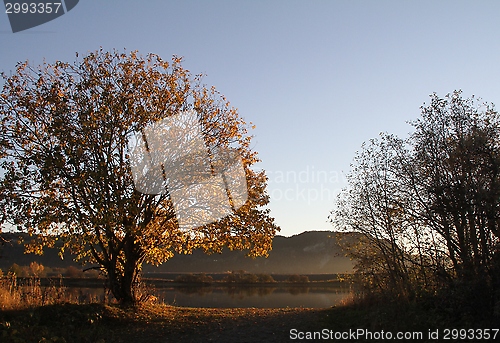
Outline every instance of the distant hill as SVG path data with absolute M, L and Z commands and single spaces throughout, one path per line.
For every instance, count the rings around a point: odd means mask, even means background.
M 245 252 L 237 251 L 224 251 L 220 254 L 207 255 L 200 251 L 196 251 L 191 255 L 176 256 L 171 260 L 158 267 L 147 267 L 144 271 L 155 272 L 194 272 L 217 273 L 235 270 L 244 270 L 252 273 L 303 274 L 343 273 L 352 271 L 352 261 L 345 257 L 335 239 L 329 236 L 334 232 L 326 231 L 309 231 L 291 237 L 275 236 L 273 243 L 273 248 L 268 258 L 259 257 L 254 259 L 245 257 Z
M 0 269 L 5 272 L 11 265 L 15 263 L 22 266 L 28 265 L 34 261 L 50 267 L 64 268 L 70 266 L 80 266 L 73 261 L 73 256 L 66 254 L 63 260 L 58 256 L 58 249 L 44 249 L 44 255 L 40 256 L 32 254 L 24 254 L 24 246 L 18 243 L 21 236 L 25 241 L 29 241 L 30 237 L 26 234 L 14 233 L 2 233 L 1 237 L 5 243 L 0 247 Z
M 298 274 L 324 274 L 343 273 L 352 271 L 352 261 L 345 257 L 331 231 L 308 231 L 291 237 L 275 236 L 273 243 L 273 249 L 269 254 L 268 258 L 259 257 L 254 259 L 245 257 L 245 252 L 225 250 L 220 254 L 207 255 L 200 250 L 194 251 L 192 255 L 177 255 L 173 258 L 159 267 L 145 266 L 145 272 L 191 272 L 220 273 L 228 271 L 244 270 L 253 273 Z M 23 246 L 17 244 L 17 234 L 5 233 L 1 236 L 8 241 L 1 250 L 0 267 L 4 271 L 14 263 L 21 265 L 29 265 L 33 260 L 49 267 L 66 267 L 77 264 L 73 262 L 73 256 L 66 254 L 64 260 L 59 259 L 56 249 L 45 249 L 44 255 L 40 256 L 23 253 Z

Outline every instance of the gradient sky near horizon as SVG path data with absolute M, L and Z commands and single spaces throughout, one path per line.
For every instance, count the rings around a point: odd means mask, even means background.
M 355 155 L 363 142 L 376 137 L 383 131 L 405 136 L 412 128 L 405 122 L 419 117 L 419 108 L 434 91 L 441 96 L 461 88 L 465 97 L 476 95 L 489 102 L 500 104 L 500 1 L 399 1 L 269 0 L 179 1 L 157 0 L 81 0 L 73 10 L 52 21 L 31 29 L 13 34 L 4 11 L 0 14 L 0 70 L 9 73 L 19 61 L 27 60 L 36 65 L 57 60 L 73 62 L 77 51 L 81 55 L 99 49 L 137 50 L 143 54 L 153 52 L 168 60 L 172 55 L 184 56 L 184 66 L 194 74 L 205 73 L 204 83 L 215 86 L 232 104 L 246 120 L 255 124 L 253 147 L 263 161 L 256 167 L 268 171 L 271 214 L 281 228 L 281 235 L 289 236 L 308 230 L 331 230 L 327 217 L 335 205 L 336 193 L 346 185 L 345 176 Z

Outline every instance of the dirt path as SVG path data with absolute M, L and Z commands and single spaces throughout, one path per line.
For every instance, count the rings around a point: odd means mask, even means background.
M 152 322 L 145 327 L 138 326 L 142 321 L 133 323 L 124 335 L 120 335 L 113 341 L 134 342 L 206 342 L 229 343 L 274 342 L 290 342 L 289 333 L 291 329 L 295 328 L 299 330 L 321 330 L 325 315 L 321 310 L 308 309 L 190 309 L 176 308 L 172 310 L 171 317 Z
M 218 332 L 214 330 L 206 335 L 206 342 L 216 342 L 220 343 L 239 342 L 290 342 L 289 335 L 290 329 L 295 328 L 305 330 L 306 328 L 318 330 L 317 324 L 321 319 L 318 314 L 318 311 L 310 310 L 293 310 L 285 310 L 268 313 L 263 313 L 260 311 L 256 314 L 250 314 L 243 316 L 235 320 L 228 320 L 220 325 Z M 200 342 L 199 337 L 195 337 L 191 342 Z

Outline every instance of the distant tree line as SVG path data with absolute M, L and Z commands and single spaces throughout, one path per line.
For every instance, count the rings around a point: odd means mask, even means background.
M 242 270 L 239 271 L 235 271 L 227 272 L 223 278 L 220 281 L 227 284 L 248 284 L 271 283 L 276 283 L 276 281 L 271 274 L 258 274 L 248 273 Z M 175 278 L 176 282 L 184 283 L 203 284 L 210 284 L 214 282 L 213 277 L 204 273 L 194 274 L 190 273 L 188 274 L 182 274 Z M 308 276 L 293 274 L 288 277 L 285 282 L 290 283 L 306 283 L 310 282 Z
M 339 196 L 336 208 L 329 217 L 337 230 L 354 233 L 345 237 L 343 243 L 350 256 L 357 261 L 356 270 L 367 292 L 382 294 L 408 299 L 429 295 L 443 295 L 464 306 L 471 306 L 482 311 L 493 310 L 500 299 L 500 244 L 499 240 L 500 220 L 500 116 L 492 104 L 482 103 L 475 97 L 464 99 L 460 90 L 441 98 L 435 94 L 431 95 L 429 104 L 421 106 L 421 117 L 411 124 L 415 130 L 405 140 L 390 134 L 383 134 L 363 146 L 356 156 L 348 180 L 348 186 Z

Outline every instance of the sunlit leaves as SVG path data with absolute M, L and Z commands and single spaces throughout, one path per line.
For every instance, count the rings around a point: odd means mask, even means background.
M 234 249 L 249 249 L 249 255 L 265 255 L 271 247 L 271 239 L 277 229 L 264 206 L 268 203 L 265 175 L 250 168 L 258 161 L 256 152 L 251 150 L 247 124 L 216 89 L 202 84 L 200 75 L 194 76 L 181 66 L 182 59 L 175 56 L 168 62 L 153 54 L 141 56 L 136 52 L 106 52 L 101 50 L 90 53 L 72 64 L 60 62 L 33 67 L 27 63 L 19 63 L 13 76 L 3 75 L 4 85 L 0 99 L 0 166 L 4 172 L 0 181 L 0 204 L 4 206 L 3 222 L 43 238 L 30 246 L 28 250 L 39 253 L 56 234 L 61 238 L 63 248 L 77 254 L 81 260 L 100 264 L 108 273 L 112 284 L 127 285 L 132 284 L 143 262 L 163 263 L 177 253 L 189 253 L 197 247 L 215 253 L 225 246 Z M 199 114 L 205 141 L 211 152 L 223 147 L 236 147 L 242 156 L 248 185 L 249 201 L 235 213 L 226 218 L 191 232 L 179 232 L 169 195 L 146 195 L 135 191 L 129 164 L 128 138 L 151 123 L 192 108 Z M 118 298 L 126 298 L 130 290 L 113 289 Z

